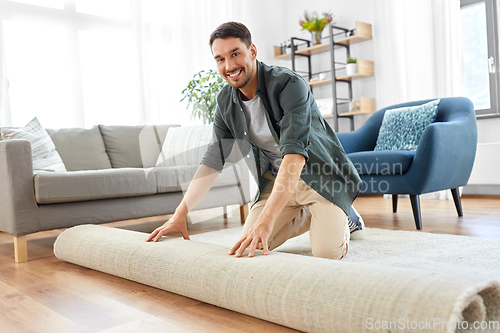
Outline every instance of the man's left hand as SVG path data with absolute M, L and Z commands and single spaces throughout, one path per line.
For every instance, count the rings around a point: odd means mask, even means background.
M 244 251 L 250 246 L 248 257 L 253 257 L 258 246 L 262 243 L 263 250 L 263 254 L 267 255 L 269 251 L 268 248 L 268 241 L 271 235 L 272 229 L 272 224 L 267 222 L 262 222 L 256 221 L 253 227 L 247 232 L 245 236 L 238 241 L 229 252 L 229 255 L 235 254 L 236 257 L 241 257 Z

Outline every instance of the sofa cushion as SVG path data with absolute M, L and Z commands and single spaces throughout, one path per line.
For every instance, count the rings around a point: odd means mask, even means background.
M 360 175 L 394 175 L 406 173 L 412 162 L 416 151 L 396 150 L 385 151 L 366 151 L 351 153 L 348 155 L 356 169 Z
M 169 131 L 181 125 L 146 125 L 140 133 L 139 137 L 140 151 L 142 163 L 144 168 L 155 167 L 161 148 L 165 141 Z M 160 145 L 158 142 L 157 133 L 160 141 Z
M 194 176 L 198 168 L 198 165 L 188 165 L 186 166 L 154 167 L 153 171 L 157 182 L 157 192 L 161 193 L 181 191 L 186 191 Z M 237 180 L 234 171 L 233 166 L 235 167 L 239 178 L 241 181 L 241 173 L 239 165 L 227 163 L 212 187 L 232 186 L 237 185 Z
M 98 127 L 96 125 L 91 129 L 74 128 L 52 129 L 46 129 L 51 137 L 68 171 L 92 170 L 107 169 L 111 168 L 111 164 L 107 154 L 101 134 Z
M 200 164 L 212 137 L 212 125 L 205 125 L 203 126 L 199 126 L 181 127 L 173 128 L 168 132 L 162 147 L 162 151 L 156 163 L 156 166 L 163 166 L 194 165 L 198 166 Z
M 152 127 L 146 126 L 112 126 L 98 125 L 103 138 L 106 150 L 113 168 L 127 168 L 125 167 L 139 168 L 153 166 L 152 160 L 156 160 L 159 153 L 158 143 Z M 160 142 L 164 138 L 169 128 L 176 125 L 156 125 L 160 138 Z M 152 150 L 141 154 L 141 149 L 145 149 L 150 146 Z M 146 159 L 145 166 L 143 163 L 143 154 Z M 145 143 L 140 144 L 143 140 Z
M 426 127 L 431 124 L 435 120 L 440 99 L 438 99 L 421 105 L 391 109 L 386 111 L 384 115 L 377 139 L 375 150 L 416 150 L 418 146 L 421 137 Z
M 146 169 L 124 168 L 119 169 L 108 169 L 98 170 L 76 171 L 64 173 L 54 173 L 42 172 L 35 175 L 34 179 L 35 195 L 36 201 L 40 204 L 45 204 L 94 200 L 123 197 L 129 197 L 155 194 L 157 190 L 155 174 L 150 172 L 146 177 Z
M 19 128 L 2 128 L 0 132 L 3 140 L 7 140 L 18 139 L 30 141 L 33 167 L 34 172 L 44 171 L 65 172 L 66 168 L 51 138 L 45 129 L 41 125 L 37 118 L 35 116 L 25 127 Z

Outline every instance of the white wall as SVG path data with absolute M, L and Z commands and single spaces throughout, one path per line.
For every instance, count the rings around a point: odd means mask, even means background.
M 285 38 L 287 34 L 286 29 L 286 23 L 288 19 L 285 10 L 287 1 L 283 0 L 256 0 L 252 1 L 238 1 L 238 21 L 245 24 L 252 34 L 252 39 L 257 48 L 257 59 L 270 65 L 274 57 L 273 45 L 278 41 Z
M 478 143 L 500 143 L 500 118 L 488 118 L 484 119 L 477 119 L 478 139 Z M 472 184 L 464 187 L 463 193 L 466 194 L 493 195 L 500 195 L 500 185 L 476 185 Z M 500 172 L 500 169 L 496 168 L 497 172 Z

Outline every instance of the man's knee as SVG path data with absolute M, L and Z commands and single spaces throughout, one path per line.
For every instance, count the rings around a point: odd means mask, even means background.
M 341 247 L 333 248 L 327 246 L 317 247 L 313 248 L 312 251 L 313 256 L 323 258 L 337 260 L 341 260 L 346 256 L 348 249 L 348 245 L 344 243 Z

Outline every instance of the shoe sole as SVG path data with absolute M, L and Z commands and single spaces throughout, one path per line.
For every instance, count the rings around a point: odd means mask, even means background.
M 363 240 L 364 238 L 364 234 L 365 226 L 364 222 L 362 218 L 359 219 L 359 220 L 362 226 L 362 229 L 360 230 L 353 231 L 350 235 L 350 240 Z

